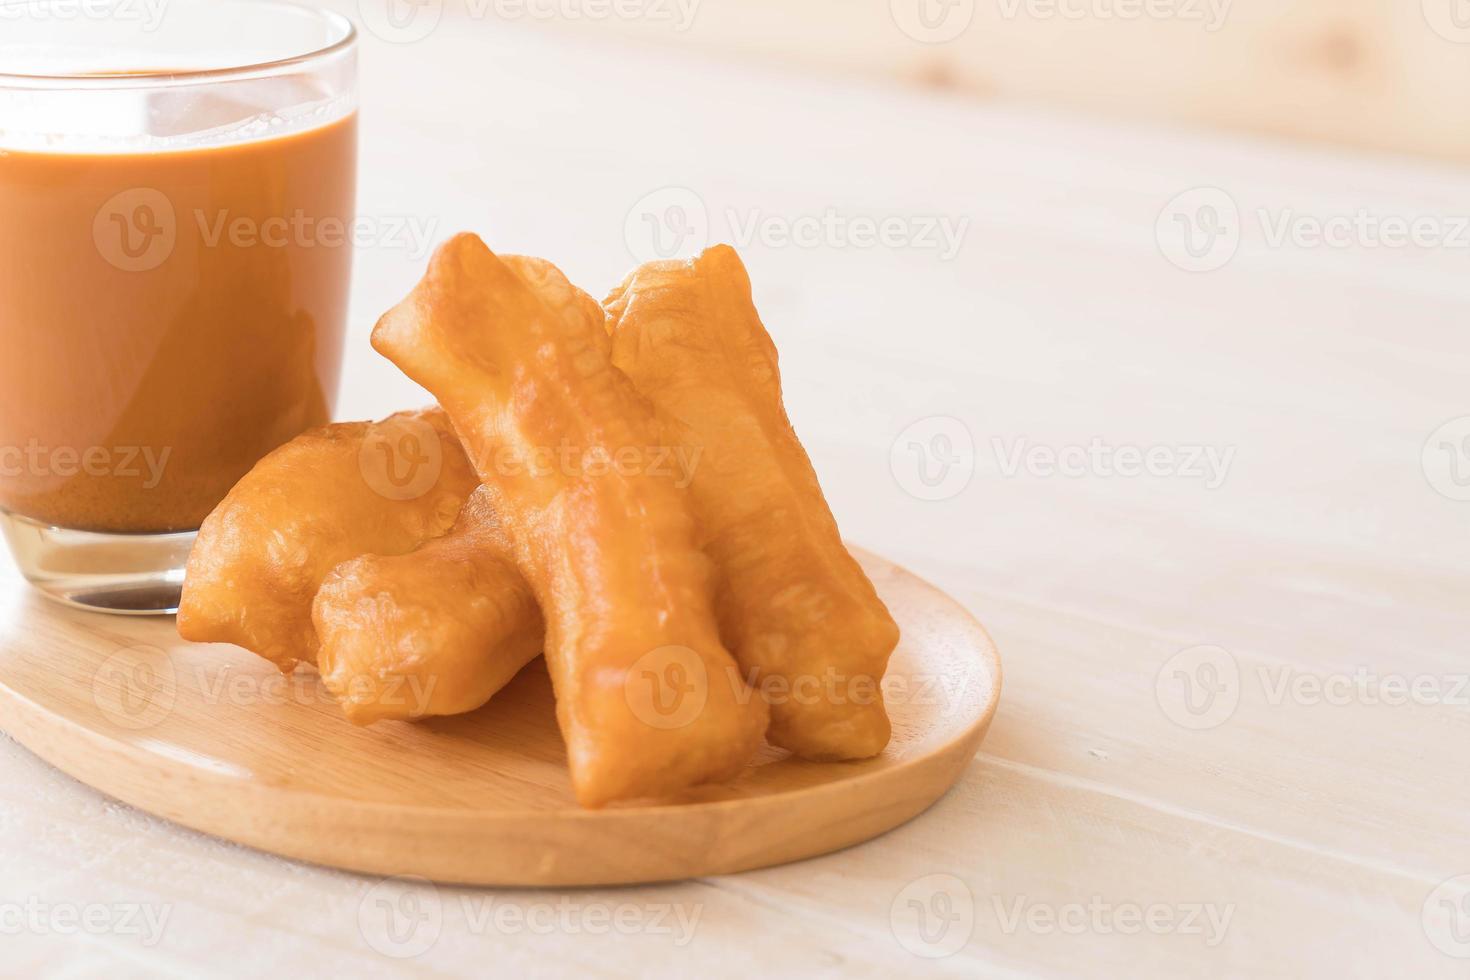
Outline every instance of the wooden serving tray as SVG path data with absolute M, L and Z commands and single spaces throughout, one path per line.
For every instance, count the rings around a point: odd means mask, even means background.
M 857 553 L 903 630 L 886 682 L 894 741 L 878 759 L 814 765 L 767 748 L 733 784 L 699 790 L 677 804 L 616 806 L 595 812 L 573 802 L 548 677 L 539 659 L 477 713 L 419 724 L 389 723 L 361 730 L 347 723 L 310 670 L 284 679 L 269 665 L 235 646 L 184 644 L 170 618 L 145 620 L 85 613 L 49 602 L 0 570 L 0 727 L 40 757 L 103 793 L 191 828 L 299 860 L 375 874 L 411 874 L 445 882 L 526 886 L 636 883 L 735 872 L 813 856 L 868 840 L 920 814 L 949 788 L 973 757 L 996 710 L 1002 676 L 996 649 L 978 621 L 934 587 L 879 557 Z

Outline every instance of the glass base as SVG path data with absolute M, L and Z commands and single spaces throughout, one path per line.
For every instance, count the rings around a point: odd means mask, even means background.
M 186 563 L 197 532 L 157 533 L 103 533 L 56 528 L 0 510 L 0 527 L 23 576 L 44 595 L 67 605 L 96 612 L 129 615 L 165 615 L 177 612 Z

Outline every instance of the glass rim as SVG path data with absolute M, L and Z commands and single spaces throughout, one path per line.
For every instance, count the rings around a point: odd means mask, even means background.
M 269 60 L 214 68 L 181 70 L 151 69 L 102 73 L 77 72 L 48 74 L 0 72 L 0 87 L 96 89 L 167 86 L 244 79 L 271 74 L 282 69 L 321 60 L 353 48 L 358 38 L 356 26 L 350 18 L 331 10 L 291 0 L 233 0 L 237 4 L 257 10 L 276 8 L 305 14 L 331 26 L 340 37 L 321 47 L 297 54 Z M 45 6 L 80 5 L 87 0 L 0 0 L 0 8 L 41 5 Z M 126 0 L 105 0 L 112 7 Z

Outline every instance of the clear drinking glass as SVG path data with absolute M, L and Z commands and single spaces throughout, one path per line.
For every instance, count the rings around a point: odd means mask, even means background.
M 351 269 L 356 167 L 356 38 L 351 22 L 333 13 L 271 0 L 0 0 L 0 525 L 23 575 L 45 594 L 71 604 L 118 613 L 174 612 L 193 533 L 237 480 L 267 451 L 331 417 L 338 385 Z

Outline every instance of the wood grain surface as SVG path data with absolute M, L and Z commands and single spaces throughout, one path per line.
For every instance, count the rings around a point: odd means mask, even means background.
M 1470 161 L 1470 108 L 1458 94 L 1470 81 L 1470 18 L 1459 0 L 978 0 L 888 0 L 866 3 L 832 0 L 689 0 L 661 4 L 650 1 L 633 5 L 642 15 L 625 17 L 553 16 L 502 17 L 501 22 L 537 25 L 583 36 L 618 37 L 704 55 L 778 64 L 814 74 L 862 77 L 877 83 L 909 85 L 977 101 L 1051 106 L 1123 118 L 1148 119 L 1449 159 Z M 447 0 L 445 16 L 475 19 L 477 11 L 497 9 L 475 0 Z
M 1470 502 L 1452 497 L 1459 442 L 1430 436 L 1470 412 L 1466 248 L 1305 245 L 1267 235 L 1261 222 L 1366 213 L 1452 222 L 1470 200 L 1470 176 L 1449 167 L 986 106 L 643 48 L 634 52 L 489 22 L 444 28 L 412 44 L 364 41 L 362 213 L 379 229 L 359 251 L 341 418 L 377 417 L 425 398 L 366 346 L 366 330 L 423 272 L 409 228 L 431 241 L 471 228 L 497 248 L 549 256 L 595 295 L 617 283 L 634 259 L 625 231 L 650 193 L 691 189 L 707 208 L 710 240 L 735 241 L 750 268 L 758 305 L 780 348 L 789 409 L 846 535 L 935 583 L 986 623 L 1006 659 L 1005 697 L 979 755 L 928 813 L 865 845 L 790 865 L 669 885 L 578 889 L 427 889 L 403 892 L 440 916 L 419 947 L 384 943 L 378 880 L 302 865 L 185 831 L 87 790 L 12 743 L 0 740 L 0 875 L 7 902 L 144 907 L 169 916 L 157 938 L 114 930 L 62 934 L 49 919 L 1 938 L 9 971 L 187 977 L 335 971 L 362 976 L 721 976 L 1466 977 L 1468 959 L 1454 956 L 1456 882 L 1470 873 L 1470 705 L 1456 687 L 1467 673 Z M 947 218 L 968 222 L 958 250 L 736 238 L 752 221 L 823 214 Z M 1012 460 L 1017 449 L 1085 447 L 1096 437 L 1112 447 L 1193 446 L 1233 454 L 1224 476 L 1069 474 Z M 1214 271 L 1186 272 L 1159 220 L 1175 196 L 1204 186 L 1226 190 L 1244 218 L 1237 251 Z M 903 435 L 916 420 L 956 418 L 975 448 L 935 500 Z M 1192 716 L 1179 673 L 1211 679 L 1179 654 L 1204 646 L 1228 652 L 1238 685 Z M 690 939 L 654 928 L 590 932 L 592 915 L 655 909 L 700 917 Z M 942 912 L 945 894 L 960 948 L 922 944 L 910 901 Z M 554 909 L 566 901 L 583 917 L 547 929 L 480 914 Z M 30 598 L 0 589 L 4 635 L 25 635 Z M 1396 679 L 1424 684 L 1417 700 L 1373 696 Z M 1156 909 L 1155 928 L 1131 928 L 1130 910 Z M 1205 906 L 1229 924 L 1211 933 Z
M 735 782 L 698 789 L 668 804 L 581 809 L 571 795 L 549 676 L 538 660 L 479 712 L 420 724 L 390 723 L 356 729 L 347 722 L 313 670 L 284 677 L 269 664 L 229 644 L 191 645 L 169 634 L 171 619 L 117 621 L 28 596 L 23 629 L 0 640 L 0 706 L 8 733 L 43 758 L 107 795 L 198 830 L 304 861 L 382 875 L 413 875 L 438 881 L 521 886 L 624 884 L 731 873 L 821 854 L 859 843 L 914 817 L 943 794 L 974 756 L 1000 700 L 1000 661 L 984 630 L 960 607 L 914 576 L 874 556 L 860 556 L 904 633 L 884 681 L 895 737 L 880 757 L 847 764 L 810 764 L 768 747 Z

